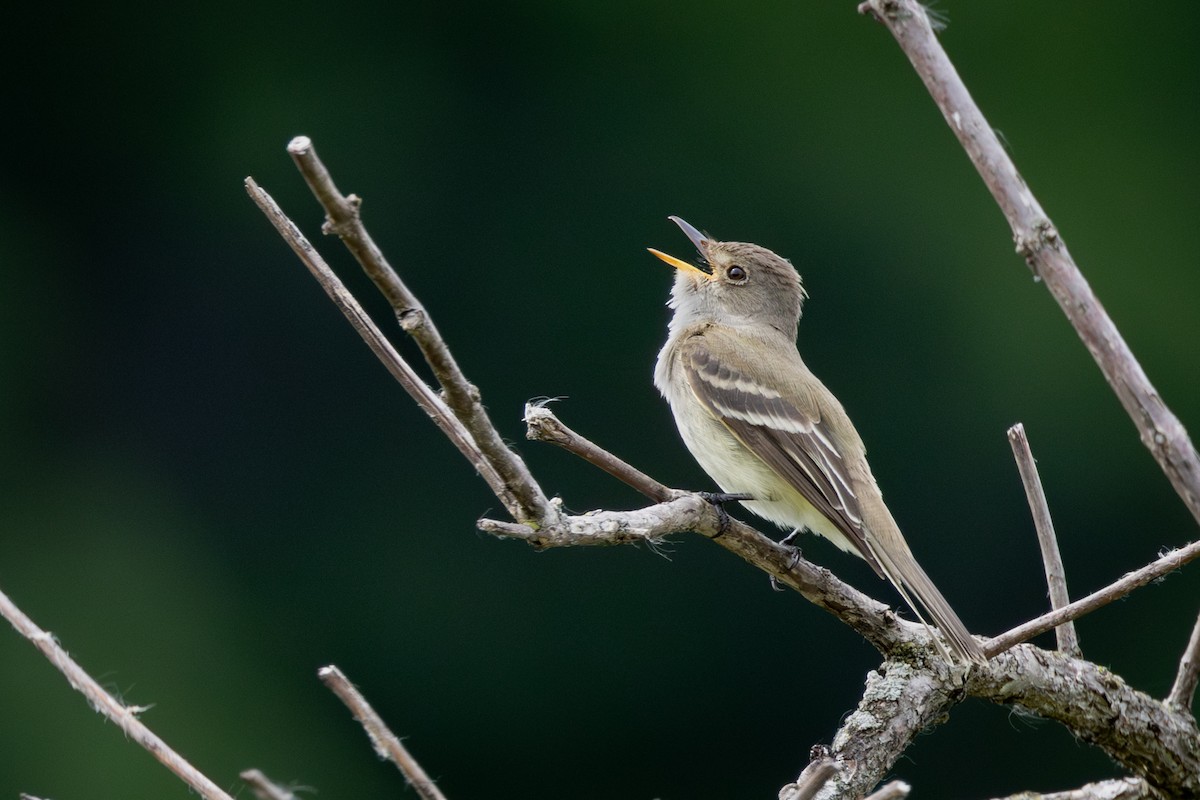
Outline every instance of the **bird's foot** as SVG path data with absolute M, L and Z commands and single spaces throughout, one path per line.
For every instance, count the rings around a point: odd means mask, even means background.
M 713 505 L 716 510 L 718 518 L 717 532 L 713 538 L 723 535 L 728 529 L 730 522 L 730 518 L 723 505 L 729 502 L 749 500 L 754 499 L 751 495 L 742 493 L 706 492 L 697 492 L 699 496 L 707 502 Z
M 749 501 L 754 499 L 751 494 L 743 493 L 703 492 L 698 492 L 699 496 L 703 499 L 715 505 L 720 506 L 728 502 L 741 501 Z
M 791 551 L 791 555 L 787 567 L 789 571 L 796 566 L 801 557 L 801 549 L 791 545 L 791 542 L 796 539 L 802 531 L 802 528 L 796 528 L 784 538 L 779 541 L 780 546 L 788 547 Z M 778 591 L 783 591 L 776 577 L 772 575 L 770 581 L 773 590 Z

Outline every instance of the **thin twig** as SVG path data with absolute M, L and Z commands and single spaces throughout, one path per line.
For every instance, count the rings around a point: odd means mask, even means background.
M 987 122 L 938 41 L 923 6 L 916 0 L 869 0 L 859 6 L 860 13 L 869 13 L 888 27 L 917 72 L 1009 222 L 1018 249 L 1038 279 L 1043 280 L 1084 343 L 1137 428 L 1141 438 L 1195 519 L 1200 522 L 1200 456 L 1177 417 L 1165 405 L 1070 255 L 1060 235 L 1024 181 L 991 126 Z
M 885 785 L 867 797 L 863 800 L 902 800 L 910 794 L 911 790 L 911 785 L 901 780 L 894 780 Z
M 835 761 L 830 758 L 823 758 L 809 763 L 797 778 L 795 782 L 785 785 L 779 792 L 779 800 L 811 800 L 838 772 Z
M 501 477 L 520 509 L 513 517 L 519 521 L 550 522 L 557 516 L 557 512 L 530 473 L 524 461 L 505 444 L 483 406 L 477 388 L 468 382 L 428 313 L 391 266 L 362 223 L 360 215 L 361 199 L 353 195 L 346 197 L 339 191 L 308 137 L 298 135 L 287 147 L 298 169 L 328 216 L 324 231 L 337 234 L 393 308 L 402 327 L 414 338 L 443 390 L 445 402 L 466 427 L 486 459 Z
M 242 771 L 239 776 L 251 789 L 259 800 L 298 800 L 297 795 L 291 791 L 273 782 L 261 771 L 257 769 L 250 769 Z
M 1010 428 L 1007 433 L 1031 510 L 1044 565 L 1052 611 L 1064 607 L 1070 603 L 1062 559 L 1043 488 L 1023 424 L 1019 423 Z M 1056 628 L 1056 635 L 1059 651 L 1081 658 L 1082 654 L 1075 627 L 1071 620 Z
M 1200 555 L 1200 540 L 1169 552 L 1138 570 L 1129 573 L 1111 584 L 1068 605 L 1027 622 L 991 639 L 983 645 L 985 654 L 991 657 L 1003 652 L 1017 644 L 1054 628 L 1068 621 L 1077 619 L 1132 592 L 1137 589 L 1180 568 Z
M 412 787 L 423 800 L 445 800 L 445 797 L 403 745 L 399 739 L 387 726 L 359 691 L 336 666 L 331 665 L 321 668 L 318 672 L 319 677 L 342 701 L 349 709 L 354 717 L 364 728 L 377 754 L 395 764 Z
M 75 662 L 50 633 L 41 629 L 0 590 L 0 615 L 7 619 L 18 632 L 32 643 L 66 678 L 71 687 L 85 696 L 92 708 L 116 724 L 126 736 L 145 749 L 155 758 L 206 800 L 233 800 L 230 796 L 188 762 L 137 718 L 136 714 L 142 709 L 122 704 Z
M 676 498 L 682 493 L 668 487 L 582 436 L 562 423 L 551 410 L 540 404 L 526 404 L 524 420 L 527 426 L 527 439 L 556 444 L 620 480 L 656 502 L 665 502 Z
M 312 245 L 269 195 L 250 177 L 245 182 L 248 194 L 313 275 L 331 299 L 387 369 L 475 468 L 513 517 L 521 520 L 524 507 L 511 488 L 497 472 L 459 419 L 399 354 Z
M 1200 674 L 1200 617 L 1198 617 L 1193 629 L 1187 646 L 1181 658 L 1176 678 L 1166 701 L 1169 706 L 1181 711 L 1190 710 Z

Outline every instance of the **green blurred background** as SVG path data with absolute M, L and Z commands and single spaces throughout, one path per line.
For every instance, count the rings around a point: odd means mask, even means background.
M 681 445 L 649 375 L 667 320 L 668 271 L 643 248 L 690 254 L 667 214 L 679 214 L 720 238 L 758 241 L 794 259 L 812 292 L 799 340 L 808 362 L 843 400 L 869 446 L 875 471 L 917 554 L 973 630 L 996 634 L 1047 607 L 1036 542 L 1004 430 L 1025 421 L 1053 510 L 1073 594 L 1079 596 L 1195 537 L 1194 526 L 1053 301 L 1016 255 L 1001 216 L 885 28 L 855 14 L 855 3 L 512 3 L 202 4 L 48 10 L 8 29 L 0 235 L 1 587 L 126 702 L 155 705 L 143 719 L 217 782 L 246 797 L 236 773 L 253 766 L 330 798 L 402 795 L 402 783 L 314 674 L 334 662 L 357 682 L 453 800 L 481 797 L 666 798 L 773 797 L 854 705 L 877 656 L 848 629 L 705 541 L 678 535 L 667 559 L 638 548 L 539 553 L 473 532 L 477 516 L 502 513 L 484 485 L 368 352 L 242 192 L 246 174 L 270 190 L 386 324 L 389 315 L 337 242 L 319 237 L 321 215 L 283 149 L 293 134 L 310 135 L 344 191 L 365 196 L 365 222 L 435 317 L 502 429 L 570 509 L 637 507 L 639 496 L 552 447 L 523 442 L 523 401 L 550 394 L 567 423 L 673 486 L 712 488 Z M 1169 406 L 1200 432 L 1198 112 L 1200 9 L 1193 3 L 972 2 L 945 3 L 945 46 Z M 0 631 L 0 798 L 186 798 L 186 788 L 91 711 L 25 640 Z M 1120 771 L 1054 724 L 970 700 L 895 767 L 923 799 L 1067 788 Z M 1166 693 L 1200 603 L 1200 568 L 1188 568 L 1079 624 L 1085 654 L 1157 697 Z M 890 603 L 898 599 L 861 564 L 810 538 L 804 553 Z

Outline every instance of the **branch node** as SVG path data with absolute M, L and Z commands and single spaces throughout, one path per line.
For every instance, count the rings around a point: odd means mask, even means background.
M 400 310 L 396 312 L 397 321 L 402 329 L 409 334 L 413 334 L 422 328 L 426 325 L 427 316 L 423 308 L 416 307 L 411 307 Z

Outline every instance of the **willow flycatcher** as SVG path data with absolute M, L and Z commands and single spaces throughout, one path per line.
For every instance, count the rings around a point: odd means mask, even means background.
M 754 244 L 716 241 L 674 215 L 672 219 L 692 241 L 710 272 L 651 248 L 653 254 L 677 269 L 669 306 L 674 309 L 668 340 L 658 357 L 653 381 L 669 403 L 684 442 L 704 470 L 725 492 L 749 494 L 753 499 L 741 502 L 752 512 L 783 527 L 812 531 L 866 560 L 879 575 L 890 581 L 921 620 L 925 611 L 963 662 L 986 663 L 983 651 L 915 559 L 885 503 L 865 456 L 864 444 L 838 400 L 806 367 L 795 345 L 805 292 L 795 267 L 775 253 Z

